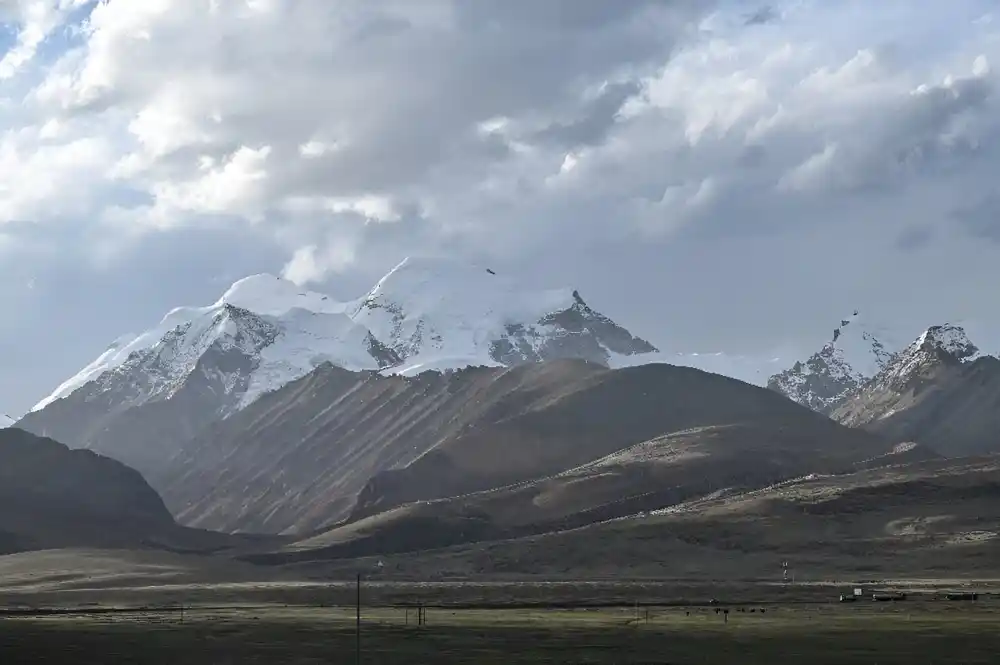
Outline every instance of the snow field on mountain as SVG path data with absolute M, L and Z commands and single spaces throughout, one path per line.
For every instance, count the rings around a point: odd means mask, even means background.
M 572 289 L 531 289 L 487 267 L 441 258 L 410 259 L 402 261 L 360 299 L 342 302 L 270 274 L 253 275 L 237 281 L 211 306 L 174 308 L 156 326 L 138 335 L 123 335 L 94 360 L 33 407 L 35 412 L 95 381 L 115 381 L 111 373 L 140 367 L 150 375 L 135 403 L 171 395 L 195 369 L 210 349 L 241 354 L 243 366 L 252 366 L 248 376 L 215 376 L 223 391 L 244 390 L 239 402 L 240 409 L 264 394 L 301 377 L 325 362 L 348 369 L 412 376 L 427 371 L 443 371 L 473 366 L 500 366 L 495 344 L 530 355 L 545 356 L 547 348 L 574 342 L 579 318 L 566 329 L 558 317 L 571 313 L 596 326 L 603 317 L 589 309 Z M 929 343 L 969 360 L 978 353 L 961 326 L 950 324 L 929 329 L 908 347 L 899 341 L 913 338 L 876 324 L 855 312 L 836 323 L 824 347 L 812 356 L 789 367 L 787 358 L 705 353 L 645 352 L 613 353 L 603 341 L 596 339 L 613 369 L 656 362 L 687 366 L 736 378 L 757 385 L 767 385 L 802 403 L 822 410 L 893 365 L 895 373 L 907 371 L 899 363 L 900 355 Z M 214 375 L 225 370 L 204 369 Z
M 567 289 L 535 291 L 526 290 L 514 280 L 482 268 L 446 259 L 406 259 L 392 270 L 366 296 L 348 306 L 351 318 L 372 332 L 375 337 L 409 359 L 423 354 L 427 358 L 419 363 L 441 366 L 446 359 L 473 359 L 477 364 L 497 364 L 490 359 L 490 347 L 509 324 L 532 325 L 546 315 L 567 309 L 574 304 L 572 291 Z
M 426 371 L 501 364 L 493 358 L 494 345 L 509 340 L 519 352 L 530 349 L 537 354 L 547 343 L 564 342 L 576 333 L 545 317 L 584 306 L 571 289 L 532 290 L 490 269 L 447 259 L 406 259 L 392 270 L 368 293 L 355 301 L 341 302 L 272 275 L 254 275 L 235 282 L 214 304 L 206 307 L 178 307 L 167 314 L 158 325 L 141 334 L 122 336 L 96 359 L 33 407 L 35 412 L 93 382 L 105 382 L 104 390 L 116 380 L 112 373 L 143 372 L 141 395 L 129 398 L 131 405 L 173 394 L 200 363 L 225 393 L 246 388 L 240 399 L 241 408 L 264 394 L 299 378 L 326 362 L 351 370 L 373 370 L 410 375 Z M 241 367 L 253 367 L 248 376 L 218 376 L 217 363 L 201 363 L 210 348 L 220 355 L 235 351 Z

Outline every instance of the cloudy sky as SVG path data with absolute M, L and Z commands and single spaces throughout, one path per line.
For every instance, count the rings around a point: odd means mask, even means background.
M 994 0 L 790 0 L 768 4 L 736 0 L 129 0 L 0 0 L 0 392 L 0 410 L 18 415 L 123 333 L 146 328 L 177 304 L 208 304 L 239 276 L 271 271 L 345 298 L 358 295 L 407 254 L 450 254 L 520 272 L 538 286 L 577 286 L 595 307 L 671 350 L 761 357 L 815 350 L 842 314 L 856 308 L 908 335 L 932 323 L 962 319 L 1000 337 L 995 287 L 1000 283 L 1000 13 Z

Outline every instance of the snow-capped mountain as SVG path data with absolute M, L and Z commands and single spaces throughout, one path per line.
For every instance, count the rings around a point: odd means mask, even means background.
M 609 365 L 619 358 L 657 352 L 654 347 L 587 306 L 578 293 L 571 290 L 532 291 L 494 271 L 447 260 L 407 259 L 393 269 L 366 296 L 346 304 L 271 275 L 255 275 L 236 282 L 213 306 L 177 308 L 166 315 L 157 326 L 137 336 L 127 335 L 115 341 L 104 353 L 31 409 L 35 413 L 87 386 L 89 392 L 115 391 L 119 405 L 128 407 L 170 398 L 195 378 L 217 397 L 223 413 L 242 407 L 264 394 L 300 377 L 326 362 L 348 369 L 411 373 L 429 369 L 446 369 L 477 365 L 509 365 L 563 357 L 579 357 Z
M 892 335 L 884 329 L 865 325 L 858 312 L 854 312 L 851 316 L 841 320 L 833 332 L 832 337 L 821 349 L 804 361 L 798 361 L 791 367 L 770 377 L 766 386 L 808 407 L 824 413 L 885 368 L 892 360 L 897 347 L 892 342 Z
M 236 282 L 212 306 L 175 308 L 152 328 L 138 335 L 124 335 L 109 346 L 101 355 L 37 404 L 18 425 L 40 435 L 49 436 L 74 447 L 89 447 L 136 467 L 155 483 L 155 472 L 172 453 L 141 441 L 180 441 L 327 363 L 353 371 L 415 374 L 429 369 L 444 370 L 479 365 L 510 365 L 573 356 L 611 366 L 633 361 L 638 354 L 654 355 L 657 349 L 589 307 L 575 290 L 535 291 L 489 269 L 443 260 L 407 260 L 392 270 L 369 293 L 354 301 L 342 302 L 271 275 L 255 275 Z
M 939 363 L 958 364 L 972 361 L 980 357 L 980 350 L 969 338 L 964 328 L 950 323 L 929 328 L 897 355 L 864 388 L 869 392 L 890 389 L 903 389 L 921 376 L 921 373 Z
M 589 307 L 577 292 L 568 289 L 529 291 L 509 276 L 454 261 L 406 259 L 385 276 L 366 296 L 347 305 L 348 315 L 400 358 L 403 363 L 386 371 L 410 374 L 429 369 L 444 369 L 476 365 L 510 365 L 566 357 L 578 357 L 612 366 L 624 358 L 657 352 L 656 348 Z
M 993 356 L 982 354 L 960 325 L 945 324 L 929 328 L 894 357 L 884 369 L 830 412 L 831 417 L 846 425 L 869 429 L 899 441 L 912 440 L 930 445 L 946 455 L 1000 452 L 1000 441 L 996 434 L 1000 429 L 1000 360 Z
M 246 405 L 257 397 L 305 374 L 325 361 L 351 369 L 377 369 L 399 360 L 379 344 L 366 329 L 352 322 L 344 312 L 344 306 L 321 294 L 301 290 L 292 283 L 270 275 L 255 275 L 237 282 L 209 307 L 184 307 L 171 310 L 157 326 L 137 336 L 127 335 L 116 340 L 104 353 L 35 406 L 35 413 L 85 387 L 90 392 L 115 392 L 119 408 L 170 398 L 195 379 L 217 397 L 223 412 Z

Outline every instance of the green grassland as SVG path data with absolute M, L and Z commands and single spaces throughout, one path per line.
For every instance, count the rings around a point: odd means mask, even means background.
M 416 611 L 402 608 L 363 608 L 362 663 L 513 663 L 738 663 L 745 665 L 784 663 L 857 663 L 887 665 L 898 663 L 994 663 L 1000 650 L 1000 601 L 990 597 L 966 604 L 925 597 L 897 603 L 813 603 L 756 605 L 753 613 L 731 606 L 727 621 L 711 607 L 633 607 L 577 609 L 493 609 L 427 608 L 427 625 L 416 627 Z M 354 608 L 261 605 L 255 606 L 165 608 L 140 611 L 115 611 L 99 606 L 58 615 L 9 616 L 0 620 L 0 663 L 133 663 L 199 665 L 267 663 L 354 663 L 356 656 Z

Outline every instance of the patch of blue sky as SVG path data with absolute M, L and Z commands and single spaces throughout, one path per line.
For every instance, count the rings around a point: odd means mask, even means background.
M 56 60 L 69 50 L 84 45 L 86 38 L 86 23 L 95 6 L 100 3 L 95 0 L 89 0 L 72 11 L 62 25 L 47 36 L 37 49 L 35 57 L 36 62 L 43 66 Z

